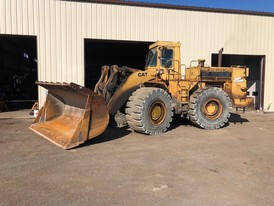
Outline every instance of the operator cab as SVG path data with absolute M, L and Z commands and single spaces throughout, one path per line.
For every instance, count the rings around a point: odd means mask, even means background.
M 157 41 L 157 42 L 151 45 L 150 44 L 148 55 L 147 53 L 146 59 L 145 70 L 155 70 L 155 74 L 156 73 L 161 75 L 160 79 L 170 81 L 173 80 L 181 80 L 182 78 L 181 72 L 180 53 L 180 43 L 169 42 L 165 42 Z
M 174 62 L 180 63 L 180 43 L 168 42 L 164 42 L 158 41 L 155 43 L 149 46 L 149 52 L 147 53 L 146 60 L 145 69 L 153 68 L 157 68 L 168 69 L 178 65 Z

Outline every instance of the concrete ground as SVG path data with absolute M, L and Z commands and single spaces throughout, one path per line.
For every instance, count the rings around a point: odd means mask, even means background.
M 24 111 L 19 118 L 1 113 L 0 118 L 0 205 L 127 205 L 140 205 L 144 206 L 159 205 L 226 205 L 269 206 L 274 205 L 274 114 L 263 114 L 250 111 L 245 114 L 233 114 L 229 125 L 223 129 L 211 131 L 203 130 L 189 125 L 187 121 L 174 121 L 169 131 L 161 135 L 155 136 L 147 136 L 130 132 L 129 130 L 110 127 L 100 136 L 75 149 L 67 151 L 56 146 L 47 140 L 37 135 L 27 128 L 33 120 Z

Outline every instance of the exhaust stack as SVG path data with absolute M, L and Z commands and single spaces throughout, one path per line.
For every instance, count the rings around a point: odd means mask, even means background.
M 222 48 L 221 48 L 218 53 L 218 67 L 221 67 L 222 65 L 222 54 L 224 49 Z

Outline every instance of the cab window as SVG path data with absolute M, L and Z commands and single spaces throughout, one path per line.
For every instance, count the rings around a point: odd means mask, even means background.
M 150 50 L 148 54 L 147 55 L 146 59 L 146 63 L 145 67 L 156 67 L 157 65 L 157 49 L 155 48 L 151 50 Z
M 161 62 L 161 66 L 168 68 L 170 68 L 173 64 L 173 49 L 169 49 L 165 48 L 162 51 Z

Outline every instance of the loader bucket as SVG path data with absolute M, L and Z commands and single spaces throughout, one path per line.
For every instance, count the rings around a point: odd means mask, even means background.
M 107 127 L 109 120 L 109 113 L 104 99 L 89 89 L 73 83 L 60 83 L 36 82 L 36 84 L 41 86 L 48 90 L 48 94 L 45 102 L 43 106 L 39 111 L 37 116 L 33 123 L 29 128 L 35 132 L 49 140 L 55 144 L 65 149 L 69 149 L 77 146 L 83 143 L 87 140 L 100 135 Z

